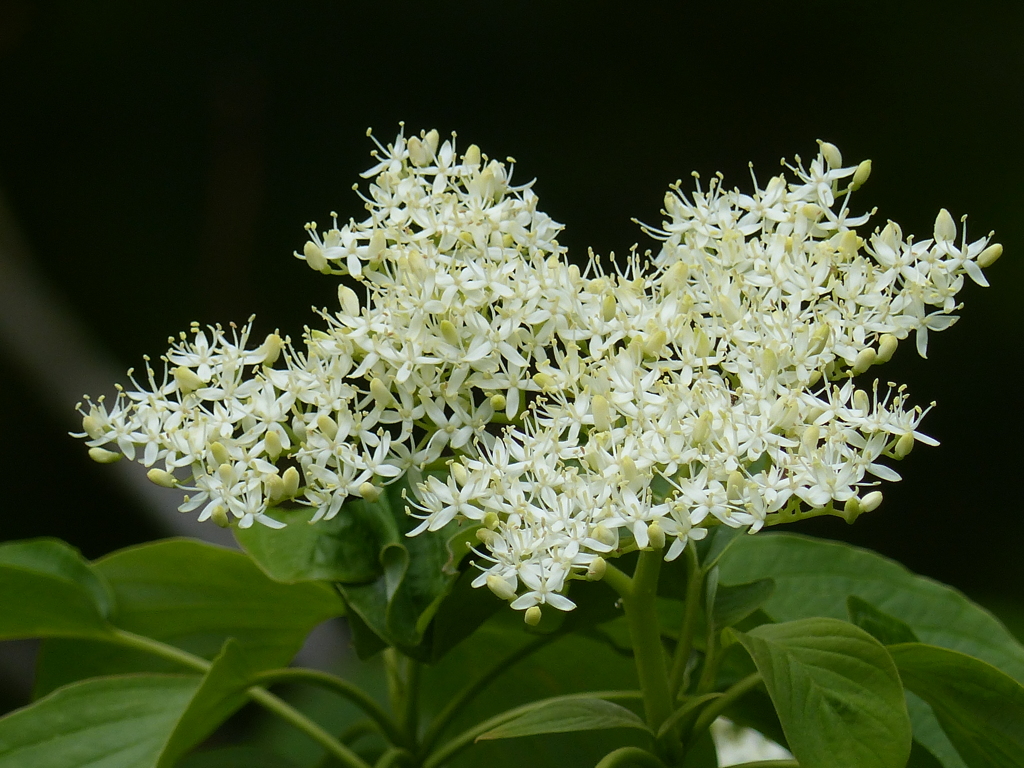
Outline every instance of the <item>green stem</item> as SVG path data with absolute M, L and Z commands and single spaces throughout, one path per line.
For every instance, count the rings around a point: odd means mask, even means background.
M 255 686 L 247 689 L 246 693 L 255 702 L 305 733 L 348 768 L 372 768 L 354 752 L 333 737 L 320 726 L 296 709 L 265 689 Z M 212 667 L 212 663 L 203 658 L 150 638 L 115 628 L 113 632 L 113 641 L 121 645 L 143 651 L 167 659 L 204 674 L 208 673 Z
M 404 737 L 386 711 L 361 689 L 340 677 L 316 670 L 301 668 L 283 668 L 260 673 L 251 680 L 254 684 L 266 687 L 279 682 L 303 682 L 333 691 L 358 706 L 377 726 L 393 744 L 404 744 Z
M 500 725 L 532 710 L 552 703 L 583 698 L 596 698 L 608 700 L 623 699 L 643 699 L 643 693 L 636 691 L 620 691 L 587 692 L 553 697 L 536 701 L 504 711 L 467 729 L 444 744 L 425 759 L 422 764 L 422 768 L 439 768 L 473 743 L 479 736 Z
M 393 746 L 384 752 L 374 765 L 374 768 L 393 768 L 401 764 L 409 765 L 413 765 L 413 757 L 411 753 L 402 748 Z
M 661 725 L 672 713 L 672 704 L 666 660 L 656 608 L 657 584 L 662 558 L 661 550 L 641 550 L 633 578 L 630 594 L 621 596 L 629 628 L 635 663 L 643 695 L 647 724 L 655 734 Z
M 688 580 L 684 616 L 672 663 L 669 688 L 674 701 L 684 688 L 686 671 L 693 648 L 693 634 L 700 604 L 700 597 L 703 586 L 703 574 L 697 559 L 696 548 L 692 544 L 684 550 L 687 557 Z
M 732 768 L 800 768 L 799 763 L 793 759 L 781 759 L 777 760 L 772 760 L 748 762 L 733 765 Z
M 451 698 L 442 710 L 433 719 L 421 742 L 421 753 L 428 753 L 433 747 L 438 737 L 456 716 L 488 685 L 498 676 L 514 665 L 560 636 L 556 632 L 535 639 L 502 659 L 489 670 L 466 686 Z
M 393 647 L 388 647 L 384 652 L 389 698 L 393 712 L 403 737 L 400 742 L 416 750 L 418 723 L 418 691 L 419 665 L 413 660 L 403 655 Z
M 629 766 L 638 766 L 642 768 L 665 768 L 665 764 L 656 756 L 650 752 L 634 746 L 629 746 L 617 749 L 609 753 L 599 761 L 595 768 L 625 768 Z
M 705 708 L 696 722 L 691 732 L 691 737 L 695 738 L 711 725 L 711 723 L 735 702 L 740 698 L 761 684 L 762 678 L 761 673 L 755 672 L 737 682 L 724 692 L 722 696 L 711 703 Z

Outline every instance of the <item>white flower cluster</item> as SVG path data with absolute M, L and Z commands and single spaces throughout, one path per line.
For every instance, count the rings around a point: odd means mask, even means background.
M 924 411 L 908 406 L 903 388 L 857 385 L 854 377 L 885 361 L 912 331 L 923 356 L 929 333 L 950 326 L 965 273 L 978 283 L 1002 249 L 983 238 L 970 243 L 945 209 L 938 214 L 932 239 L 914 242 L 893 222 L 871 233 L 857 232 L 869 217 L 849 214 L 850 195 L 868 178 L 870 163 L 845 168 L 837 148 L 824 142 L 808 168 L 797 159 L 792 182 L 780 175 L 749 194 L 726 190 L 718 180 L 686 197 L 676 184 L 666 197 L 663 227 L 645 230 L 663 243 L 653 259 L 636 254 L 607 270 L 593 257 L 583 270 L 566 260 L 556 238 L 562 227 L 540 211 L 530 185 L 513 187 L 509 168 L 470 147 L 461 156 L 433 131 L 380 146 L 365 204 L 370 216 L 319 232 L 315 224 L 301 256 L 313 269 L 356 281 L 339 289 L 340 311 L 324 315 L 325 329 L 306 331 L 302 352 L 273 334 L 257 349 L 245 350 L 248 327 L 228 340 L 221 328 L 199 331 L 170 348 L 162 380 L 120 395 L 111 409 L 98 400 L 83 409 L 85 433 L 97 460 L 140 454 L 154 482 L 190 490 L 182 511 L 203 507 L 201 518 L 275 524 L 265 510 L 293 499 L 317 508 L 313 519 L 334 517 L 349 497 L 378 498 L 381 486 L 409 473 L 416 485 L 417 533 L 439 530 L 455 520 L 477 522 L 486 568 L 477 580 L 522 610 L 545 603 L 566 611 L 574 606 L 564 592 L 570 577 L 599 576 L 606 556 L 632 548 L 666 547 L 669 560 L 716 524 L 750 529 L 824 512 L 852 518 L 879 505 L 878 480 L 900 479 L 881 459 L 905 457 L 916 441 L 935 442 L 916 430 Z

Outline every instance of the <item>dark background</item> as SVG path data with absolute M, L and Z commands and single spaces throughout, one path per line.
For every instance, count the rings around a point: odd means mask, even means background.
M 9 295 L 58 311 L 81 334 L 62 346 L 33 333 L 33 313 L 11 311 L 0 339 L 0 540 L 55 534 L 93 557 L 170 531 L 104 468 L 89 463 L 83 445 L 65 435 L 78 424 L 65 391 L 86 391 L 74 354 L 111 357 L 116 374 L 166 350 L 166 340 L 193 321 L 229 323 L 257 313 L 257 332 L 279 329 L 298 338 L 314 307 L 335 303 L 335 284 L 294 259 L 307 221 L 364 214 L 350 187 L 370 162 L 366 127 L 387 143 L 405 120 L 408 133 L 434 127 L 497 158 L 516 157 L 516 180 L 536 179 L 542 208 L 568 228 L 561 240 L 574 253 L 623 251 L 643 237 L 630 217 L 657 224 L 664 191 L 677 178 L 723 171 L 728 185 L 749 186 L 748 160 L 763 180 L 778 171 L 779 157 L 814 156 L 817 137 L 837 143 L 849 163 L 872 157 L 874 176 L 854 200 L 858 210 L 877 206 L 876 224 L 891 218 L 926 239 L 940 206 L 969 219 L 975 237 L 994 229 L 1007 254 L 988 273 L 993 287 L 965 286 L 963 319 L 948 332 L 931 336 L 927 362 L 906 343 L 878 376 L 909 384 L 913 403 L 939 402 L 922 429 L 942 442 L 939 448 L 918 447 L 899 467 L 905 481 L 887 488 L 883 507 L 849 527 L 837 520 L 810 521 L 794 529 L 869 545 L 921 572 L 958 586 L 1014 622 L 1022 594 L 1020 464 L 1022 322 L 1024 163 L 1020 114 L 1024 92 L 1024 4 L 1019 2 L 697 3 L 622 4 L 609 13 L 583 2 L 428 3 L 40 2 L 0 0 L 0 192 L 7 202 L 5 269 L 25 269 L 45 293 Z M 63 391 L 26 361 L 25 344 L 56 367 Z M 13 704 L 20 694 L 7 692 L 0 704 Z

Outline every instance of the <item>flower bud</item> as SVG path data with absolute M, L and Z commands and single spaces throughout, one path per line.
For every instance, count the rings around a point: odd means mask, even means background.
M 267 496 L 271 503 L 275 503 L 283 499 L 285 495 L 284 488 L 284 483 L 281 477 L 276 474 L 267 476 L 264 480 L 264 484 Z
M 861 242 L 854 230 L 847 230 L 841 235 L 838 250 L 841 255 L 848 259 L 853 259 L 856 255 Z
M 710 437 L 713 421 L 713 415 L 708 411 L 704 411 L 698 419 L 691 434 L 691 440 L 694 445 L 699 445 L 705 442 Z
M 934 238 L 937 242 L 950 241 L 954 239 L 956 235 L 956 225 L 951 215 L 946 208 L 942 208 L 936 218 L 934 228 Z
M 412 136 L 407 140 L 407 144 L 410 160 L 412 164 L 418 167 L 425 167 L 429 162 L 430 158 L 423 144 L 418 137 Z
M 435 155 L 439 141 L 439 132 L 435 129 L 431 129 L 426 135 L 423 140 L 424 146 L 429 155 L 431 156 Z
M 445 341 L 450 345 L 458 347 L 460 343 L 459 335 L 455 325 L 451 321 L 446 319 L 441 321 L 439 325 L 439 329 Z
M 486 579 L 486 585 L 498 598 L 505 600 L 512 600 L 516 595 L 515 587 L 511 585 L 504 579 L 494 574 L 489 574 Z
M 367 502 L 372 503 L 376 502 L 382 495 L 382 489 L 379 487 L 367 481 L 360 484 L 358 491 L 359 495 Z
M 380 378 L 374 377 L 370 383 L 370 393 L 377 405 L 381 407 L 390 407 L 394 402 L 394 398 L 390 391 L 384 384 Z
M 179 388 L 184 394 L 188 394 L 197 390 L 204 386 L 202 379 L 186 366 L 179 366 L 173 369 L 172 374 Z
M 615 297 L 613 293 L 606 293 L 602 299 L 601 308 L 601 315 L 604 322 L 609 322 L 615 317 L 617 305 Z
M 977 265 L 983 268 L 986 268 L 992 265 L 1002 255 L 1003 246 L 997 243 L 989 246 L 982 251 L 977 258 Z
M 589 566 L 587 571 L 586 578 L 591 581 L 600 581 L 604 576 L 607 569 L 607 563 L 605 559 L 601 557 L 596 557 Z
M 285 343 L 277 333 L 273 333 L 268 335 L 260 349 L 263 355 L 262 363 L 269 366 L 273 365 L 278 359 Z
M 368 260 L 371 262 L 376 262 L 386 247 L 386 237 L 383 229 L 376 229 L 370 239 L 367 251 Z
M 303 254 L 309 266 L 316 271 L 323 272 L 330 268 L 321 248 L 318 244 L 312 241 L 307 241 L 303 247 Z
M 859 501 L 863 512 L 870 512 L 875 510 L 881 504 L 883 497 L 882 493 L 878 491 L 874 491 L 867 494 Z
M 879 348 L 875 360 L 875 364 L 880 364 L 888 362 L 892 357 L 896 350 L 898 345 L 898 340 L 893 334 L 883 334 L 879 340 Z
M 819 140 L 820 151 L 827 164 L 832 168 L 840 168 L 842 165 L 842 155 L 838 148 L 833 144 Z
M 465 467 L 462 463 L 453 461 L 450 466 L 451 475 L 459 486 L 464 486 L 468 484 L 469 480 L 469 475 Z
M 282 452 L 283 447 L 279 433 L 271 428 L 265 433 L 264 440 L 264 448 L 267 455 L 274 462 Z
M 354 291 L 350 288 L 342 285 L 338 289 L 338 293 L 339 303 L 345 314 L 350 317 L 358 317 L 360 314 L 360 307 L 358 298 Z
M 543 391 L 548 391 L 555 387 L 555 379 L 549 374 L 542 372 L 538 372 L 532 376 L 533 382 Z
M 295 467 L 290 467 L 282 474 L 283 488 L 283 497 L 290 498 L 295 496 L 297 492 L 300 477 L 298 471 Z
M 831 334 L 831 328 L 827 325 L 820 325 L 815 328 L 812 334 L 808 348 L 808 354 L 812 356 L 820 354 L 825 348 Z
M 504 410 L 507 404 L 507 401 L 504 395 L 500 394 L 495 394 L 490 397 L 490 403 L 492 408 L 497 412 Z
M 811 424 L 806 428 L 801 436 L 801 445 L 808 451 L 812 451 L 816 449 L 820 436 L 820 429 L 817 425 Z
M 108 450 L 98 447 L 89 448 L 88 455 L 93 461 L 102 464 L 111 464 L 118 461 L 123 457 L 121 453 Z
M 908 432 L 900 436 L 896 442 L 894 453 L 898 459 L 902 459 L 909 455 L 915 444 L 915 439 L 913 433 Z
M 648 527 L 647 533 L 650 541 L 649 548 L 655 550 L 660 550 L 664 548 L 666 543 L 666 536 L 658 521 L 653 521 Z
M 216 441 L 209 446 L 215 463 L 219 465 L 229 463 L 230 461 L 230 455 L 224 445 L 218 441 Z
M 744 494 L 746 481 L 742 473 L 737 470 L 733 470 L 729 475 L 727 481 L 727 498 L 734 502 L 742 500 Z
M 643 350 L 646 356 L 656 358 L 660 355 L 667 341 L 667 335 L 664 330 L 658 329 L 644 340 L 643 346 Z
M 479 166 L 481 162 L 481 153 L 480 148 L 476 145 L 472 144 L 467 149 L 463 158 L 463 164 L 467 166 L 474 167 Z
M 334 420 L 325 414 L 321 414 L 317 417 L 316 424 L 319 430 L 328 440 L 332 440 L 336 437 L 338 430 L 338 425 Z
M 878 355 L 873 347 L 867 347 L 858 354 L 851 368 L 851 374 L 857 375 L 868 370 L 875 361 Z
M 99 419 L 91 414 L 87 414 L 82 418 L 83 429 L 91 439 L 97 439 L 104 435 L 104 430 Z
M 220 505 L 216 505 L 212 510 L 210 514 L 210 519 L 218 526 L 222 528 L 226 528 L 230 526 L 230 519 L 224 507 Z
M 843 517 L 848 524 L 852 524 L 860 514 L 864 511 L 860 499 L 855 496 L 853 496 L 845 502 L 843 510 Z
M 871 405 L 868 393 L 862 389 L 856 389 L 853 394 L 853 408 L 861 413 L 866 413 L 870 411 Z
M 491 530 L 495 530 L 498 526 L 500 522 L 499 516 L 494 511 L 488 511 L 484 516 L 482 520 L 483 526 Z
M 177 481 L 173 474 L 158 468 L 152 468 L 147 473 L 147 478 L 156 485 L 167 488 L 173 488 L 177 487 Z
M 861 162 L 857 167 L 852 180 L 851 187 L 854 191 L 858 189 L 869 179 L 872 169 L 872 161 L 868 159 Z
M 525 623 L 530 626 L 537 626 L 540 622 L 542 618 L 542 612 L 539 606 L 535 605 L 525 610 L 524 617 Z

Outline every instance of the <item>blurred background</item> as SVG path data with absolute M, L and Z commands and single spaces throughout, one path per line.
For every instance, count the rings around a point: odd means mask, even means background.
M 127 465 L 94 466 L 81 442 L 66 436 L 81 425 L 72 407 L 83 393 L 101 394 L 190 323 L 243 322 L 255 312 L 257 335 L 278 329 L 297 338 L 317 307 L 335 303 L 336 285 L 291 257 L 305 242 L 304 222 L 364 214 L 352 185 L 370 164 L 367 126 L 386 144 L 404 119 L 408 133 L 434 127 L 497 158 L 516 157 L 516 181 L 534 179 L 543 209 L 568 227 L 561 241 L 577 254 L 648 247 L 631 217 L 657 225 L 663 194 L 675 179 L 723 171 L 728 185 L 749 186 L 748 160 L 762 180 L 778 171 L 780 157 L 814 156 L 817 137 L 836 143 L 850 164 L 871 157 L 875 172 L 854 203 L 927 238 L 939 207 L 969 216 L 973 237 L 995 230 L 1007 253 L 988 273 L 992 287 L 965 286 L 963 319 L 949 332 L 931 336 L 927 362 L 907 343 L 879 376 L 909 385 L 913 403 L 939 402 L 922 427 L 943 445 L 918 448 L 899 468 L 905 480 L 887 489 L 883 506 L 851 527 L 835 519 L 810 521 L 792 530 L 857 542 L 961 589 L 1019 627 L 1024 581 L 1024 515 L 1012 482 L 1020 478 L 1021 385 L 1010 380 L 1024 353 L 1021 291 L 1024 286 L 1024 157 L 1019 116 L 1024 98 L 1024 4 L 1015 1 L 810 3 L 627 3 L 606 14 L 583 2 L 341 3 L 0 0 L 0 464 L 3 468 L 0 540 L 59 535 L 93 558 L 132 543 L 178 534 L 212 537 L 223 532 L 209 525 L 196 528 L 175 511 L 179 494 L 149 485 Z M 0 710 L 25 702 L 31 646 L 0 644 Z

